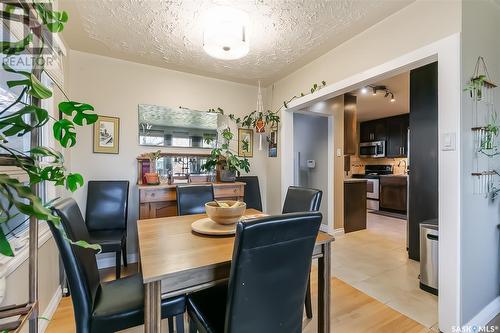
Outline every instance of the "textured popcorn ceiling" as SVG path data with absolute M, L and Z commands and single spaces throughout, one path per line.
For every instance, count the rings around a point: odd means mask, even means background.
M 250 83 L 254 83 L 259 79 L 269 82 L 285 75 L 407 5 L 412 0 L 303 0 L 256 0 L 250 1 L 176 0 L 87 0 L 74 2 L 63 1 L 61 6 L 69 11 L 71 19 L 78 15 L 78 20 L 70 21 L 65 37 L 71 47 L 80 50 L 173 69 Z M 208 9 L 217 5 L 232 6 L 248 13 L 251 24 L 249 35 L 250 51 L 246 57 L 236 60 L 225 61 L 212 58 L 203 51 L 202 44 L 203 28 L 201 23 L 203 15 Z

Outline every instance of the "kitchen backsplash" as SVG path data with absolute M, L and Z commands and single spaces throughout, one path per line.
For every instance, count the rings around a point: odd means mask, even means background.
M 407 162 L 407 158 L 359 158 L 359 156 L 351 156 L 351 169 L 348 175 L 349 177 L 353 174 L 364 174 L 365 170 L 365 165 L 392 165 L 394 174 L 404 174 L 405 172 L 406 163 L 402 162 L 403 160 Z

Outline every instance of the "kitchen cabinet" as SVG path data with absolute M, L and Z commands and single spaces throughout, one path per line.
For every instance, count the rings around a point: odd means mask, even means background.
M 386 122 L 385 118 L 383 119 L 379 119 L 360 123 L 360 141 L 363 142 L 380 141 L 384 141 L 387 139 L 386 128 Z
M 386 119 L 387 142 L 386 149 L 386 157 L 407 157 L 408 151 L 408 138 L 409 116 L 408 114 L 401 115 L 387 118 Z
M 380 176 L 380 209 L 382 210 L 402 212 L 402 213 L 407 211 L 407 176 L 388 175 L 386 176 Z
M 438 137 L 438 66 L 436 62 L 410 71 L 410 147 L 411 151 L 409 181 L 410 185 L 409 190 L 408 237 L 409 259 L 419 260 L 420 252 L 420 225 L 423 221 L 438 218 L 438 158 L 439 152 Z
M 344 232 L 346 233 L 366 229 L 366 220 L 367 198 L 367 183 L 366 179 L 350 179 L 344 181 Z

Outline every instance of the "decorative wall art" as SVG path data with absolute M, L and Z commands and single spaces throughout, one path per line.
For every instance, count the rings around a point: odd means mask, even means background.
M 94 125 L 94 137 L 93 152 L 96 153 L 119 154 L 119 118 L 115 117 L 103 116 L 99 116 L 98 120 Z
M 270 133 L 269 137 L 268 138 L 268 157 L 277 157 L 278 139 L 278 130 L 277 128 L 273 128 Z
M 238 128 L 238 156 L 243 157 L 253 157 L 253 136 L 254 134 L 253 129 Z

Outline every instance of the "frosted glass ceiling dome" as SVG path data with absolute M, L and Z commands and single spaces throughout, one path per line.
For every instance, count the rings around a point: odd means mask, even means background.
M 233 8 L 220 6 L 210 9 L 206 14 L 204 20 L 204 25 L 203 48 L 207 54 L 217 59 L 230 60 L 238 59 L 247 55 L 249 51 L 249 41 L 248 37 L 249 27 L 249 21 L 248 14 L 242 11 Z

